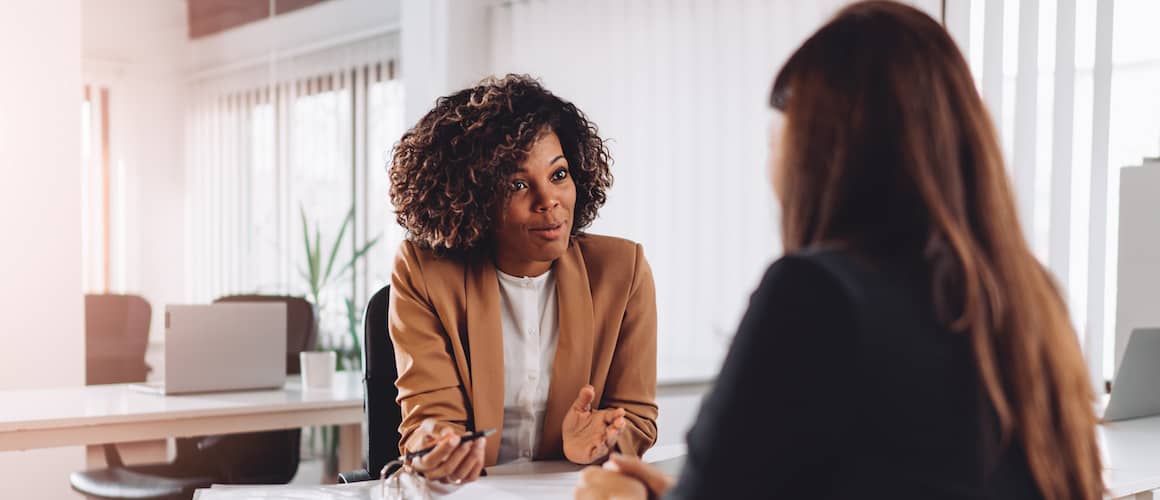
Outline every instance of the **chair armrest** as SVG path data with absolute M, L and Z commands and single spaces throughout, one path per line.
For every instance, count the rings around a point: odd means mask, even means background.
M 340 482 L 344 484 L 369 481 L 377 479 L 377 477 L 372 477 L 365 468 L 360 470 L 344 472 L 338 475 Z

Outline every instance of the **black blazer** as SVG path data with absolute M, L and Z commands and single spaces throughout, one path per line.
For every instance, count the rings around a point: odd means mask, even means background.
M 688 455 L 677 484 L 668 498 L 831 498 L 1014 499 L 1041 498 L 1018 445 L 1000 448 L 995 416 L 979 385 L 968 337 L 948 331 L 935 320 L 928 278 L 917 261 L 870 264 L 838 250 L 814 250 L 784 257 L 770 267 L 752 298 L 716 384 L 706 398 L 688 437 Z

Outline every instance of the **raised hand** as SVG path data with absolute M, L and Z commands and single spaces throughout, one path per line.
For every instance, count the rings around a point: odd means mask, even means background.
M 595 398 L 594 388 L 590 385 L 585 385 L 580 391 L 575 401 L 564 418 L 562 425 L 563 447 L 565 456 L 569 461 L 579 464 L 590 464 L 608 455 L 612 450 L 620 434 L 627 424 L 624 410 L 619 408 L 593 409 L 592 405 Z

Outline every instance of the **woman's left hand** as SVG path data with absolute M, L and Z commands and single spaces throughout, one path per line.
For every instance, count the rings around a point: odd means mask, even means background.
M 595 397 L 594 387 L 586 385 L 580 391 L 576 399 L 562 423 L 563 450 L 565 457 L 573 463 L 582 464 L 590 464 L 608 455 L 627 424 L 624 409 L 614 408 L 596 410 L 591 407 Z
M 582 472 L 579 484 L 573 494 L 577 500 L 615 499 L 639 499 L 663 497 L 673 487 L 675 480 L 659 470 L 637 458 L 614 454 L 602 467 L 589 466 Z

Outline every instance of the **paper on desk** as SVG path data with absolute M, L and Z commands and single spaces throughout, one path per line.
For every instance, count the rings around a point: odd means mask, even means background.
M 307 500 L 319 500 L 323 499 L 332 500 L 382 500 L 381 489 L 378 480 L 360 483 L 337 485 L 318 485 L 304 486 L 288 485 L 266 486 L 231 486 L 215 485 L 211 488 L 198 490 L 194 496 L 194 500 L 266 500 L 279 499 L 294 500 L 298 499 Z
M 531 475 L 500 475 L 483 478 L 473 483 L 466 485 L 456 492 L 444 498 L 515 499 L 525 499 L 529 500 L 570 498 L 579 478 L 579 470 L 570 472 L 546 473 Z

